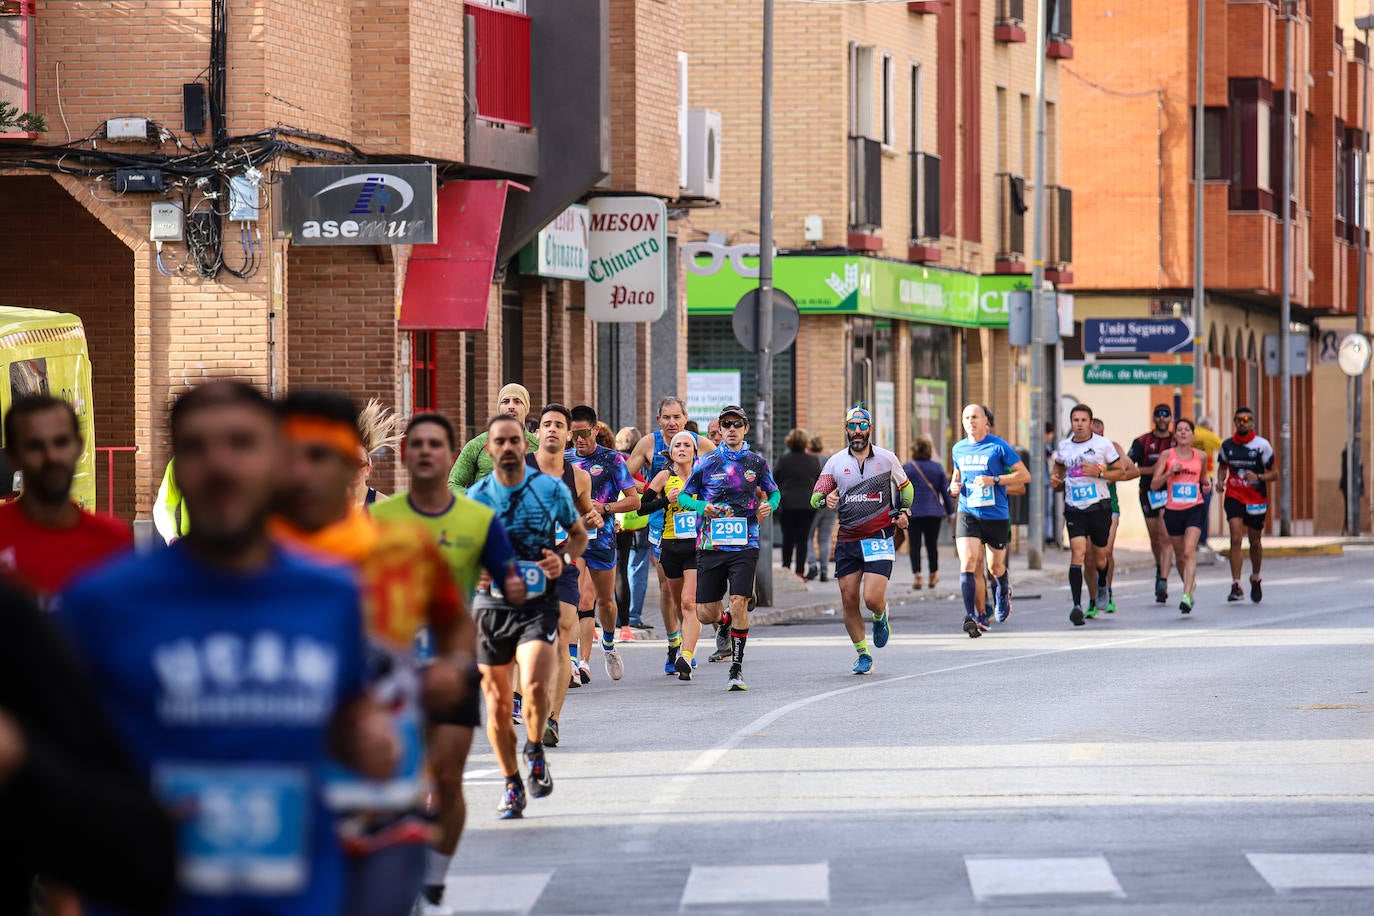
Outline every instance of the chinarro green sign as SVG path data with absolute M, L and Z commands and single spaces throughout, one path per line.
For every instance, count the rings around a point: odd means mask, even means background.
M 1011 291 L 1030 288 L 1029 277 L 1008 275 L 980 276 L 944 269 L 861 256 L 837 255 L 781 255 L 774 260 L 774 286 L 791 296 L 802 314 L 855 314 L 965 327 L 1005 328 L 1008 323 L 1008 304 Z M 687 271 L 687 298 L 689 315 L 729 315 L 744 294 L 757 287 L 757 257 L 741 254 L 739 249 L 725 249 L 704 245 L 683 245 Z

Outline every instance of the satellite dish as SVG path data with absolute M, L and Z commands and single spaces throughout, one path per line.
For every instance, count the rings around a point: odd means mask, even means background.
M 1352 333 L 1345 337 L 1339 347 L 1337 361 L 1342 371 L 1348 376 L 1355 377 L 1362 376 L 1370 364 L 1371 356 L 1371 345 L 1364 335 Z

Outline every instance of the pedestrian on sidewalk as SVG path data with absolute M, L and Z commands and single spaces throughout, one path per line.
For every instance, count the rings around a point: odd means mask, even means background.
M 922 576 L 921 554 L 923 543 L 930 573 L 928 586 L 933 589 L 939 582 L 939 567 L 938 544 L 941 523 L 953 518 L 955 507 L 953 499 L 949 494 L 949 480 L 945 469 L 933 459 L 933 445 L 928 438 L 918 437 L 912 445 L 912 460 L 904 464 L 903 468 L 916 489 L 911 510 L 911 532 L 909 540 L 910 559 L 913 576 L 913 589 L 922 589 Z
M 804 430 L 793 428 L 784 440 L 788 451 L 775 462 L 773 474 L 782 494 L 778 520 L 782 530 L 782 567 L 792 568 L 794 554 L 796 576 L 804 578 L 807 544 L 816 512 L 811 506 L 810 496 L 822 468 L 818 457 L 807 453 L 808 438 Z
M 823 506 L 815 512 L 807 541 L 808 550 L 806 580 L 815 580 L 818 576 L 821 582 L 829 581 L 829 569 L 838 515 L 837 511 Z M 814 456 L 819 466 L 824 462 L 825 448 L 821 436 L 812 436 L 809 441 L 807 451 L 809 455 Z

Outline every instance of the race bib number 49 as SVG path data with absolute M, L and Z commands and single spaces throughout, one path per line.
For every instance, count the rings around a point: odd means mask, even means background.
M 727 517 L 711 519 L 710 532 L 712 541 L 715 546 L 748 546 L 748 520 L 741 517 Z

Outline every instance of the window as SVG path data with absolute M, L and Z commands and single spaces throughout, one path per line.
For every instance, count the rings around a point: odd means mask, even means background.
M 874 130 L 875 117 L 874 78 L 874 47 L 850 44 L 851 136 L 871 138 Z
M 997 167 L 997 172 L 1008 172 L 1010 138 L 1008 130 L 1007 89 L 1002 86 L 996 86 L 996 93 Z
M 9 375 L 11 400 L 26 395 L 49 395 L 48 371 L 45 358 L 31 358 L 33 359 L 17 360 L 10 364 Z
M 1270 210 L 1274 205 L 1273 185 L 1270 171 L 1272 111 L 1274 95 L 1270 81 L 1260 78 L 1230 80 L 1230 178 L 1231 184 L 1230 209 L 1243 211 Z M 1287 119 L 1280 117 L 1279 123 L 1281 130 Z
M 1230 176 L 1228 169 L 1230 159 L 1226 149 L 1229 138 L 1227 134 L 1228 112 L 1224 107 L 1209 107 L 1204 109 L 1204 121 L 1203 125 L 1204 139 L 1203 170 L 1204 180 L 1229 180 Z
M 924 150 L 921 131 L 921 95 L 922 89 L 921 66 L 913 63 L 910 74 L 910 151 L 915 152 Z
M 1023 93 L 1020 97 L 1020 132 L 1021 166 L 1018 174 L 1030 176 L 1033 172 L 1032 158 L 1034 146 L 1033 136 L 1034 126 L 1034 113 L 1031 95 Z
M 418 412 L 437 409 L 437 340 L 435 332 L 412 332 L 411 337 L 411 374 L 413 405 L 413 411 Z
M 882 144 L 889 149 L 895 147 L 895 62 L 891 54 L 884 54 L 882 60 L 882 93 L 883 97 L 882 126 Z
M 1335 216 L 1338 221 L 1344 222 L 1348 217 L 1347 197 L 1345 191 L 1348 179 L 1345 130 L 1342 120 L 1338 118 L 1335 122 L 1335 150 L 1334 173 Z

